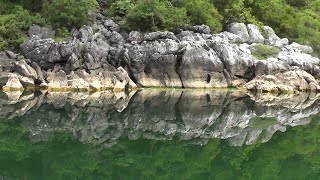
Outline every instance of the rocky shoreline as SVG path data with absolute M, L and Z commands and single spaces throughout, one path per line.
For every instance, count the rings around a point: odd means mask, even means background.
M 262 33 L 257 26 L 251 24 L 235 23 L 231 24 L 228 31 L 217 34 L 212 34 L 209 27 L 204 25 L 184 27 L 174 32 L 153 32 L 144 34 L 134 31 L 127 33 L 120 30 L 119 25 L 99 14 L 94 26 L 84 26 L 78 30 L 74 29 L 71 37 L 62 42 L 56 42 L 51 38 L 55 33 L 49 28 L 33 26 L 29 29 L 29 39 L 20 45 L 20 50 L 18 54 L 8 51 L 0 53 L 0 87 L 5 91 L 33 89 L 38 88 L 53 91 L 100 91 L 108 89 L 115 91 L 129 91 L 138 87 L 196 88 L 239 88 L 249 90 L 267 92 L 287 92 L 292 93 L 302 91 L 320 91 L 319 82 L 320 78 L 320 59 L 311 55 L 313 51 L 310 46 L 291 43 L 286 38 L 282 39 L 278 37 L 270 27 L 265 26 Z M 256 45 L 262 45 L 275 48 L 279 51 L 275 56 L 262 59 L 257 58 L 253 55 Z

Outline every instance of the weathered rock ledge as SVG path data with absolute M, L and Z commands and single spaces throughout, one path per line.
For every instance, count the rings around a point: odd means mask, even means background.
M 32 27 L 29 31 L 30 38 L 20 46 L 20 54 L 16 54 L 9 51 L 0 53 L 0 86 L 5 90 L 20 90 L 37 87 L 47 88 L 51 90 L 66 91 L 78 90 L 91 91 L 98 91 L 106 89 L 114 89 L 114 91 L 133 89 L 137 87 L 166 87 L 189 88 L 220 88 L 235 87 L 250 90 L 285 92 L 310 91 L 320 91 L 319 81 L 320 75 L 320 59 L 311 55 L 313 51 L 311 47 L 294 43 L 289 44 L 288 39 L 280 39 L 270 27 L 265 26 L 262 34 L 255 25 L 239 23 L 231 24 L 228 31 L 217 34 L 211 34 L 209 27 L 204 25 L 200 26 L 184 27 L 175 32 L 153 32 L 144 34 L 134 31 L 128 33 L 122 32 L 117 24 L 112 21 L 100 16 L 93 26 L 84 26 L 78 30 L 74 29 L 71 37 L 62 42 L 56 42 L 52 39 L 45 36 L 46 31 L 52 31 L 48 28 Z M 278 48 L 280 52 L 273 57 L 262 60 L 252 55 L 254 48 L 258 43 Z

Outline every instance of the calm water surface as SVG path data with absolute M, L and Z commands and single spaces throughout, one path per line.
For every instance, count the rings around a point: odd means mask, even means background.
M 0 173 L 0 179 L 180 179 L 307 179 L 320 179 L 320 120 L 319 116 L 320 108 L 319 104 L 320 94 L 279 95 L 263 94 L 249 94 L 233 91 L 179 91 L 144 90 L 128 94 L 107 92 L 90 94 L 84 93 L 0 93 Z

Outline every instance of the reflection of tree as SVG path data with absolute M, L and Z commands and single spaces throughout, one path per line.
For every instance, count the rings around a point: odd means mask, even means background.
M 192 145 L 177 141 L 158 141 L 141 139 L 133 141 L 126 139 L 121 139 L 120 143 L 109 149 L 103 149 L 87 144 L 82 144 L 63 131 L 56 131 L 53 139 L 33 144 L 29 138 L 27 133 L 17 121 L 0 121 L 0 171 L 2 177 L 22 179 L 138 179 L 254 179 L 258 177 L 262 179 L 314 179 L 319 176 L 320 160 L 319 156 L 320 146 L 320 126 L 315 123 L 318 116 L 314 116 L 311 124 L 288 129 L 286 133 L 276 133 L 268 143 L 237 147 L 231 147 L 225 140 L 212 140 L 205 146 Z

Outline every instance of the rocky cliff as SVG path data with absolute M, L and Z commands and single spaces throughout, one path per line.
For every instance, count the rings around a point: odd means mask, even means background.
M 128 33 L 122 32 L 117 24 L 101 15 L 98 15 L 97 20 L 93 26 L 84 26 L 78 30 L 74 29 L 71 37 L 62 42 L 57 42 L 50 38 L 51 29 L 34 26 L 29 29 L 29 39 L 20 46 L 20 55 L 8 51 L 0 54 L 0 85 L 5 90 L 20 90 L 37 86 L 61 91 L 78 90 L 102 90 L 110 88 L 115 90 L 132 89 L 139 87 L 167 87 L 190 88 L 204 88 L 237 87 L 251 90 L 292 92 L 309 90 L 314 91 L 320 90 L 319 82 L 320 74 L 319 58 L 311 55 L 313 51 L 310 46 L 293 43 L 289 44 L 288 39 L 280 39 L 271 28 L 266 26 L 260 31 L 258 27 L 252 24 L 234 23 L 230 25 L 228 31 L 217 34 L 212 34 L 209 27 L 204 25 L 184 27 L 174 32 L 161 32 L 141 33 L 134 31 Z M 254 53 L 261 44 L 268 48 L 275 48 L 278 53 L 263 59 L 255 57 Z

